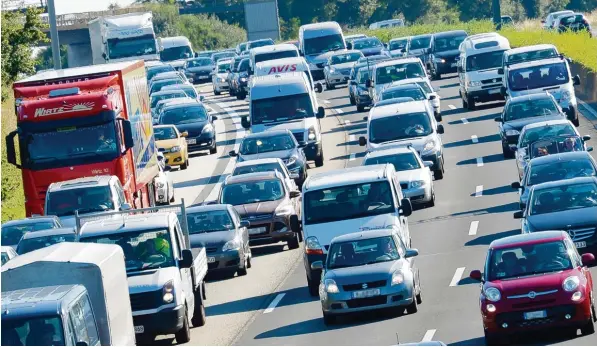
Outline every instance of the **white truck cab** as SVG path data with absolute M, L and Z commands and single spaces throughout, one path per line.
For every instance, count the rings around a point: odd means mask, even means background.
M 317 295 L 322 271 L 311 266 L 315 261 L 325 261 L 332 239 L 338 236 L 355 232 L 388 228 L 397 228 L 398 233 L 406 245 L 410 246 L 410 235 L 407 217 L 412 213 L 412 206 L 410 200 L 404 198 L 399 181 L 394 168 L 392 164 L 363 166 L 330 171 L 309 176 L 303 185 L 302 214 L 302 221 L 305 244 L 303 257 L 309 291 L 313 297 Z
M 425 66 L 423 64 L 420 58 L 414 57 L 404 58 L 394 59 L 377 63 L 374 67 L 372 73 L 371 78 L 367 80 L 366 85 L 369 90 L 369 94 L 374 105 L 380 98 L 382 90 L 389 86 L 394 82 L 406 79 L 417 78 L 428 78 Z
M 299 53 L 298 49 L 295 45 L 291 44 L 279 44 L 273 45 L 260 47 L 256 48 L 250 50 L 249 57 L 250 61 L 249 74 L 253 75 L 256 69 L 256 64 L 263 62 L 279 59 L 286 58 L 294 58 L 299 57 Z
M 502 83 L 502 76 L 498 73 L 498 69 L 502 67 L 502 61 L 504 52 L 510 49 L 509 41 L 504 37 L 498 34 L 491 33 L 487 35 L 480 35 L 476 38 L 465 40 L 460 47 L 460 54 L 457 66 L 459 78 L 459 93 L 464 107 L 474 111 L 477 102 L 487 102 L 499 100 L 504 100 L 500 92 Z
M 322 22 L 302 25 L 299 30 L 299 46 L 300 54 L 305 57 L 311 71 L 312 75 L 315 80 L 322 80 L 324 77 L 324 66 L 328 59 L 334 52 L 346 50 L 346 44 L 341 27 L 337 22 Z
M 313 89 L 318 93 L 322 92 L 323 87 L 321 83 L 314 81 L 307 63 L 303 57 L 294 57 L 290 58 L 285 58 L 266 61 L 258 63 L 256 65 L 254 76 L 257 77 L 261 76 L 281 74 L 289 72 L 303 72 L 309 80 Z
M 289 72 L 279 74 L 256 77 L 251 80 L 249 108 L 249 117 L 242 117 L 241 122 L 242 126 L 254 133 L 275 130 L 287 129 L 291 131 L 304 150 L 307 160 L 314 160 L 317 167 L 323 166 L 324 156 L 321 128 L 319 120 L 325 117 L 325 109 L 319 106 L 315 92 L 307 76 L 301 72 Z

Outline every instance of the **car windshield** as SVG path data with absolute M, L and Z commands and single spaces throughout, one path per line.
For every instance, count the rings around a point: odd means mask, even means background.
M 513 102 L 509 104 L 507 110 L 504 115 L 504 121 L 508 122 L 509 121 L 542 116 L 551 116 L 558 115 L 560 112 L 555 102 L 550 98 L 543 98 L 539 99 L 531 99 L 518 102 Z
M 431 87 L 427 81 L 417 81 L 416 84 L 420 86 L 426 94 L 430 94 L 434 92 Z
M 392 82 L 406 79 L 410 78 L 425 77 L 425 72 L 420 62 L 410 62 L 406 63 L 398 63 L 394 65 L 379 67 L 376 68 L 375 84 L 380 85 L 387 84 Z
M 306 225 L 313 224 L 324 223 L 368 217 L 383 214 L 395 213 L 394 202 L 391 188 L 388 182 L 384 181 L 377 182 L 335 187 L 318 190 L 309 191 L 304 194 L 303 201 L 305 210 L 303 212 Z
M 261 62 L 279 59 L 288 58 L 298 57 L 298 51 L 296 50 L 286 50 L 282 51 L 278 51 L 266 53 L 262 53 L 255 56 L 254 61 L 255 59 L 255 64 Z
M 385 237 L 373 238 L 362 240 L 337 243 L 333 243 L 327 257 L 327 269 L 331 270 L 340 268 L 353 267 L 398 260 L 399 258 L 398 249 L 392 236 L 386 236 Z
M 268 40 L 261 40 L 250 42 L 248 44 L 247 50 L 249 50 L 255 48 L 267 46 L 272 45 L 274 45 L 274 41 L 270 39 L 266 39 Z
M 157 54 L 155 38 L 151 35 L 146 35 L 141 37 L 127 38 L 123 39 L 119 38 L 107 39 L 107 45 L 108 55 L 110 59 L 118 59 L 130 57 L 140 57 L 144 55 Z
M 368 38 L 366 39 L 360 39 L 353 42 L 353 48 L 358 50 L 359 49 L 364 49 L 376 47 L 380 47 L 383 45 L 382 44 L 379 39 L 375 38 Z
M 281 200 L 285 195 L 284 189 L 280 180 L 276 179 L 268 179 L 261 181 L 254 181 L 242 183 L 237 183 L 225 185 L 223 189 L 221 203 L 235 205 L 233 206 L 248 204 L 252 204 L 262 202 Z
M 502 66 L 503 62 L 503 52 L 506 50 L 499 50 L 495 51 L 477 54 L 466 57 L 466 71 L 478 71 L 492 69 L 496 69 Z
M 536 189 L 532 192 L 529 215 L 536 215 L 559 212 L 568 210 L 589 208 L 593 207 L 597 207 L 597 184 L 593 183 L 581 183 L 575 184 L 571 184 L 537 190 Z
M 175 266 L 174 256 L 173 258 L 170 236 L 168 230 L 163 230 L 159 229 L 149 231 L 145 230 L 92 237 L 83 237 L 79 242 L 103 244 L 113 244 L 118 245 L 123 249 L 125 260 L 125 264 L 127 273 L 136 272 L 146 270 L 171 267 Z
M 411 38 L 409 42 L 409 51 L 427 48 L 430 47 L 431 39 L 431 35 L 427 35 L 425 36 L 420 36 Z
M 424 92 L 417 85 L 412 88 L 408 88 L 390 89 L 383 92 L 381 97 L 383 101 L 384 100 L 401 97 L 409 97 L 415 100 L 426 100 L 427 98 Z
M 232 62 L 229 62 L 227 63 L 218 64 L 217 67 L 217 73 L 224 73 L 229 72 L 227 71 L 231 69 Z
M 153 95 L 151 98 L 151 108 L 155 108 L 157 105 L 159 101 L 164 100 L 175 98 L 182 98 L 188 96 L 182 91 L 174 91 L 172 92 L 167 94 L 157 95 Z
M 160 54 L 160 61 L 172 61 L 182 59 L 187 59 L 193 57 L 193 53 L 190 46 L 179 46 L 175 47 L 165 48 Z
M 432 133 L 432 128 L 430 118 L 428 114 L 423 112 L 415 113 L 384 117 L 372 120 L 369 127 L 369 136 L 370 142 L 378 144 L 385 142 L 410 138 L 426 136 Z
M 531 51 L 512 54 L 508 55 L 508 64 L 514 64 L 528 61 L 545 59 L 558 57 L 558 51 L 554 48 L 548 48 L 544 49 L 540 49 Z
M 153 67 L 147 70 L 147 80 L 149 81 L 155 76 L 160 73 L 167 72 L 171 72 L 176 70 L 170 65 L 162 65 L 160 66 Z
M 2 226 L 1 233 L 1 245 L 17 245 L 24 234 L 28 232 L 46 230 L 55 228 L 54 223 L 49 221 L 39 221 L 39 222 L 16 225 L 6 226 Z
M 159 80 L 151 83 L 150 91 L 150 95 L 156 92 L 161 91 L 162 88 L 169 85 L 180 84 L 184 83 L 184 81 L 180 78 L 174 78 L 176 79 L 171 79 Z
M 175 128 L 173 127 L 154 127 L 154 134 L 156 141 L 175 139 L 177 138 L 177 133 Z
M 161 124 L 176 124 L 174 125 L 199 122 L 203 122 L 207 121 L 207 112 L 205 108 L 201 105 L 186 105 L 183 107 L 178 107 L 167 109 L 161 114 L 160 121 Z
M 52 191 L 48 193 L 46 205 L 46 214 L 61 216 L 65 216 L 74 215 L 77 210 L 80 214 L 105 211 L 114 210 L 114 204 L 111 191 L 109 186 L 104 186 L 100 187 L 87 187 Z
M 402 40 L 398 40 L 390 41 L 389 46 L 389 48 L 390 50 L 405 49 L 408 44 L 408 39 L 404 39 Z
M 369 79 L 370 75 L 370 70 L 366 69 L 360 69 L 357 76 L 357 80 L 359 84 L 365 84 L 368 79 Z
M 210 66 L 211 66 L 212 62 L 211 59 L 207 58 L 199 58 L 201 59 L 196 59 L 188 60 L 187 63 L 187 68 Z
M 543 88 L 553 86 L 565 84 L 570 81 L 568 70 L 564 62 L 555 63 L 511 70 L 508 73 L 508 80 L 509 88 L 515 91 Z
M 223 53 L 218 53 L 213 55 L 212 58 L 213 62 L 216 63 L 220 60 L 222 59 L 229 58 L 233 58 L 235 55 L 235 53 L 231 52 L 221 52 Z
M 563 161 L 559 160 L 540 165 L 532 165 L 529 170 L 526 186 L 529 187 L 537 184 L 575 178 L 578 177 L 597 176 L 597 172 L 592 162 L 587 158 L 580 159 L 576 159 Z
M 215 210 L 213 211 L 209 211 L 194 213 L 187 213 L 187 223 L 190 234 L 196 234 L 213 232 L 229 230 L 233 230 L 235 227 L 228 210 Z
M 564 270 L 572 269 L 573 264 L 570 258 L 570 253 L 566 248 L 562 241 L 549 242 L 497 249 L 492 250 L 489 256 L 488 269 L 488 281 L 505 280 L 515 278 L 563 271 Z
M 434 41 L 434 46 L 433 50 L 436 52 L 442 52 L 454 50 L 458 49 L 460 44 L 467 38 L 464 34 L 460 36 L 446 37 L 436 37 Z
M 345 43 L 341 34 L 333 34 L 330 35 L 304 39 L 304 47 L 305 55 L 316 55 L 321 54 L 326 52 L 338 50 L 346 48 Z
M 233 176 L 251 173 L 264 172 L 270 172 L 277 171 L 283 173 L 285 173 L 279 163 L 269 163 L 265 164 L 248 165 L 244 166 L 236 167 L 233 173 Z
M 243 155 L 250 155 L 269 152 L 280 151 L 287 151 L 296 147 L 296 145 L 293 140 L 292 135 L 288 134 L 275 135 L 273 136 L 265 134 L 261 137 L 251 137 L 243 139 L 240 148 L 240 153 Z
M 66 242 L 75 242 L 75 233 L 71 234 L 61 235 L 56 235 L 40 237 L 25 239 L 19 242 L 16 252 L 20 255 L 33 251 L 59 243 Z
M 384 156 L 370 158 L 366 159 L 364 165 L 391 164 L 393 165 L 396 171 L 404 171 L 413 170 L 421 168 L 419 161 L 414 153 L 411 152 L 407 153 L 403 153 Z
M 259 99 L 255 99 L 251 101 L 251 120 L 252 124 L 264 124 L 297 120 L 314 117 L 312 103 L 308 93 L 304 93 L 278 97 Z
M 584 151 L 584 145 L 582 139 L 578 136 L 561 136 L 557 137 L 553 137 L 540 140 L 531 143 L 529 147 L 529 154 L 531 159 L 537 157 L 553 154 L 567 152 Z
M 331 65 L 343 64 L 345 63 L 356 62 L 362 55 L 359 53 L 352 52 L 354 53 L 338 54 L 331 57 Z
M 414 99 L 410 97 L 402 97 L 398 98 L 394 98 L 392 99 L 382 100 L 378 101 L 375 105 L 375 107 L 378 107 L 387 105 L 403 103 L 407 102 L 414 101 Z
M 522 148 L 526 147 L 531 143 L 537 141 L 542 138 L 570 135 L 576 135 L 575 131 L 571 124 L 566 123 L 564 124 L 556 124 L 537 127 L 531 128 L 524 131 L 520 139 L 520 144 L 517 148 Z
M 10 318 L 2 320 L 1 329 L 1 334 L 2 346 L 66 346 L 63 333 L 63 325 L 59 316 L 48 316 L 44 317 L 34 316 L 25 318 Z

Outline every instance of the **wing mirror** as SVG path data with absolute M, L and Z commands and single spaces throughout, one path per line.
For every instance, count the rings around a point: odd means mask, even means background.
M 430 95 L 428 99 L 430 100 L 434 100 L 438 98 L 437 97 L 436 95 Z
M 441 124 L 437 126 L 437 133 L 440 134 L 444 134 L 444 129 L 443 124 L 442 126 Z
M 588 152 L 592 152 L 593 151 L 593 147 L 591 146 L 592 147 L 587 147 L 586 151 Z
M 301 193 L 298 191 L 290 191 L 289 195 L 291 199 L 292 198 L 296 198 L 300 197 Z
M 474 270 L 470 272 L 469 277 L 474 280 L 481 282 L 483 281 L 483 277 L 481 271 L 479 270 Z
M 212 121 L 215 121 L 219 119 L 217 118 L 219 117 L 215 116 L 210 117 L 212 118 Z
M 181 136 L 184 137 L 188 137 L 188 133 L 189 132 L 185 131 L 181 133 Z
M 368 116 L 366 116 L 364 117 L 363 118 L 364 121 L 368 121 Z
M 594 254 L 590 253 L 585 253 L 581 255 L 582 263 L 584 266 L 588 266 L 594 264 L 595 260 L 595 258 Z
M 581 81 L 579 75 L 577 75 L 573 77 L 573 84 L 576 86 L 581 84 Z
M 401 204 L 399 212 L 400 215 L 406 217 L 410 216 L 412 213 L 412 204 L 409 198 L 404 198 L 401 200 Z
M 319 119 L 323 119 L 325 116 L 325 109 L 323 107 L 319 106 L 317 112 L 317 118 Z
M 418 249 L 407 249 L 404 257 L 407 258 L 411 258 L 419 255 Z
M 312 271 L 313 270 L 322 270 L 323 268 L 323 261 L 314 261 L 310 266 Z
M 322 93 L 323 91 L 323 86 L 320 82 L 316 82 L 318 83 L 315 83 L 314 90 L 315 88 L 316 93 Z
M 242 127 L 246 129 L 250 129 L 250 123 L 247 116 L 243 116 L 242 118 L 241 116 L 241 123 Z
M 521 186 L 520 182 L 514 182 L 511 184 L 511 188 L 514 189 L 520 189 L 522 188 L 522 184 Z
M 500 75 L 504 75 L 504 68 L 498 68 L 497 73 Z
M 123 120 L 122 122 L 124 138 L 125 146 L 126 150 L 134 147 L 134 142 L 132 128 L 131 122 L 128 120 Z
M 514 219 L 522 219 L 523 217 L 523 211 L 515 211 L 513 215 Z
M 502 120 L 502 118 L 500 117 L 495 117 L 494 120 L 496 122 L 501 122 Z
M 350 83 L 350 85 L 356 86 L 357 84 L 358 83 L 354 80 L 351 80 Z
M 191 250 L 187 249 L 183 249 L 185 250 L 182 250 L 182 258 L 179 262 L 179 267 L 182 268 L 189 268 L 191 267 L 193 262 L 193 258 Z
M 247 220 L 241 220 L 240 223 L 240 227 L 242 228 L 246 228 L 250 227 L 250 222 Z
M 431 167 L 433 166 L 433 162 L 431 161 L 424 161 L 423 163 L 425 167 Z
M 235 157 L 239 154 L 235 151 L 230 151 L 229 154 L 230 157 Z
M 359 145 L 362 146 L 366 146 L 367 140 L 364 136 L 360 136 L 362 137 L 359 137 Z
M 205 100 L 205 96 L 202 95 L 200 96 L 199 97 L 200 102 L 203 102 Z
M 583 141 L 585 142 L 591 140 L 591 136 L 589 135 L 584 135 L 582 138 Z

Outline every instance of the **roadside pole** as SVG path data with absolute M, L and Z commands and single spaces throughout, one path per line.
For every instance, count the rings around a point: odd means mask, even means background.
M 494 24 L 498 30 L 501 29 L 501 15 L 500 0 L 492 0 L 492 4 L 493 20 Z
M 61 69 L 60 49 L 58 33 L 56 19 L 55 7 L 54 0 L 47 0 L 48 14 L 50 26 L 50 35 L 52 52 L 53 56 L 54 68 L 55 70 Z

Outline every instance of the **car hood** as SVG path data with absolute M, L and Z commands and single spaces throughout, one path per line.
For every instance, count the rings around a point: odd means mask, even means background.
M 127 280 L 129 288 L 129 293 L 132 294 L 154 291 L 161 289 L 165 284 L 180 274 L 178 274 L 179 269 L 173 266 L 171 267 L 149 270 L 132 273 L 127 273 Z
M 186 69 L 187 72 L 191 72 L 195 73 L 200 72 L 210 72 L 213 70 L 213 66 L 202 66 L 198 67 L 191 67 Z
M 288 158 L 294 153 L 294 149 L 290 149 L 292 150 L 277 151 L 267 152 L 255 154 L 247 155 L 241 155 L 241 160 L 244 161 L 260 159 L 274 158 L 278 158 L 283 159 Z
M 393 272 L 400 268 L 400 260 L 395 261 L 391 261 L 359 266 L 335 269 L 330 270 L 326 272 L 325 277 L 327 279 L 333 279 L 339 285 L 356 284 L 366 282 L 370 282 L 384 280 L 390 280 Z
M 579 209 L 571 210 L 535 215 L 527 216 L 526 219 L 535 231 L 552 230 L 567 230 L 573 228 L 580 227 L 593 226 L 597 225 L 597 207 L 590 207 Z
M 196 137 L 200 135 L 203 129 L 208 122 L 206 121 L 202 121 L 200 122 L 181 124 L 177 124 L 176 127 L 181 133 L 187 130 L 189 138 L 190 137 Z
M 531 124 L 536 122 L 562 119 L 562 116 L 547 116 L 543 117 L 533 117 L 510 121 L 504 123 L 503 126 L 505 130 L 511 130 L 511 129 L 520 131 L 525 125 Z
M 440 58 L 453 58 L 457 56 L 459 56 L 460 52 L 458 49 L 454 49 L 454 50 L 439 52 L 434 53 L 435 57 Z
M 424 180 L 429 177 L 428 170 L 427 168 L 423 168 L 421 169 L 417 169 L 405 171 L 398 171 L 397 170 L 396 175 L 399 181 L 403 183 L 409 182 L 417 180 Z
M 306 119 L 301 119 L 297 120 L 278 123 L 270 124 L 260 124 L 252 125 L 251 129 L 252 133 L 257 133 L 266 131 L 285 130 L 289 130 L 292 132 L 304 132 L 306 128 Z
M 579 275 L 578 271 L 575 269 L 556 272 L 522 277 L 488 282 L 487 286 L 492 286 L 498 288 L 502 295 L 502 299 L 504 299 L 508 296 L 519 295 L 525 295 L 532 291 L 536 292 L 540 292 L 552 290 L 562 290 L 562 284 L 565 278 L 572 275 Z
M 234 206 L 234 207 L 241 217 L 245 217 L 250 215 L 267 214 L 273 214 L 277 207 L 281 205 L 283 201 L 278 200 L 274 201 L 261 202 L 250 204 L 240 205 Z
M 305 58 L 308 63 L 312 63 L 316 64 L 321 63 L 327 61 L 329 57 L 339 52 L 342 52 L 346 50 L 342 49 L 340 50 L 327 52 L 320 54 L 310 55 L 306 55 Z
M 177 139 L 166 139 L 168 140 L 164 140 L 156 141 L 156 146 L 159 148 L 163 148 L 168 149 L 174 146 L 179 145 L 179 140 Z
M 401 145 L 411 144 L 416 151 L 420 153 L 423 149 L 425 145 L 428 141 L 432 139 L 433 134 L 421 137 L 416 137 L 386 142 L 379 144 L 372 144 L 372 147 L 379 149 L 392 146 Z
M 189 237 L 191 245 L 191 248 L 207 247 L 211 245 L 220 245 L 225 243 L 230 240 L 234 239 L 235 235 L 234 230 L 223 230 L 225 231 L 209 232 L 205 233 L 191 234 Z
M 347 62 L 349 63 L 336 64 L 331 66 L 332 68 L 340 70 L 348 69 L 353 67 L 355 63 L 356 62 Z

